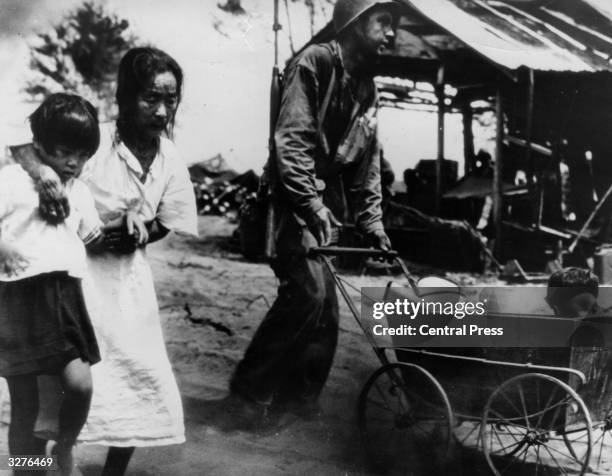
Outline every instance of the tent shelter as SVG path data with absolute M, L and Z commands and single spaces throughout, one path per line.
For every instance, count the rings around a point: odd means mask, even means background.
M 437 177 L 441 176 L 444 153 L 445 112 L 460 111 L 464 119 L 464 147 L 467 172 L 473 165 L 474 149 L 471 125 L 476 101 L 485 100 L 495 109 L 497 128 L 493 189 L 493 213 L 496 236 L 502 238 L 503 183 L 513 179 L 507 176 L 510 168 L 520 166 L 526 173 L 533 213 L 530 225 L 537 233 L 559 224 L 561 203 L 545 203 L 546 171 L 558 171 L 560 159 L 569 165 L 577 210 L 577 225 L 581 226 L 593 207 L 592 181 L 600 198 L 612 179 L 612 141 L 607 130 L 612 121 L 612 20 L 587 0 L 401 0 L 403 7 L 394 50 L 376 66 L 376 74 L 392 79 L 382 80 L 382 92 L 397 101 L 427 102 L 421 95 L 415 94 L 418 81 L 434 84 L 435 99 L 428 101 L 438 112 Z M 329 24 L 312 41 L 326 40 L 333 32 Z M 436 210 L 443 193 L 442 182 L 438 178 L 436 189 Z M 502 254 L 502 239 L 498 239 L 497 253 Z

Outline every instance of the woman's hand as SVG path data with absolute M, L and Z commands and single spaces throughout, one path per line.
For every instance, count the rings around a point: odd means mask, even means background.
M 0 243 L 0 268 L 8 277 L 13 277 L 24 271 L 28 267 L 29 262 L 17 249 L 4 243 Z
M 66 195 L 64 187 L 60 179 L 56 173 L 51 167 L 41 164 L 38 170 L 38 176 L 36 180 L 36 184 L 39 195 L 39 213 L 44 220 L 52 224 L 62 223 L 70 214 L 70 208 L 68 199 Z
M 44 164 L 41 160 L 40 155 L 37 151 L 41 146 L 35 143 L 9 147 L 11 154 L 17 163 L 25 170 L 35 183 L 39 196 L 39 212 L 41 217 L 46 221 L 52 224 L 57 224 L 62 222 L 70 215 L 70 208 L 63 184 L 56 172 L 50 167 Z
M 125 223 L 127 230 L 128 235 L 134 236 L 135 241 L 138 246 L 144 246 L 148 242 L 149 236 L 147 228 L 145 224 L 136 212 L 128 211 L 125 216 Z
M 105 250 L 121 254 L 130 254 L 135 252 L 138 247 L 142 247 L 148 243 L 149 239 L 149 234 L 146 225 L 139 216 L 137 212 L 129 211 L 124 214 L 106 223 L 102 230 L 103 236 L 102 243 L 102 247 L 91 247 L 90 251 L 94 252 L 99 252 Z

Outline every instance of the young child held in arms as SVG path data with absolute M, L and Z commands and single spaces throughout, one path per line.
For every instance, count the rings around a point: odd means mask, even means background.
M 86 246 L 97 247 L 104 237 L 93 199 L 86 185 L 77 179 L 84 164 L 97 150 L 100 138 L 97 112 L 89 102 L 77 96 L 66 94 L 52 94 L 30 116 L 33 143 L 10 148 L 14 157 L 34 154 L 57 173 L 66 186 L 70 216 L 62 223 L 50 224 L 40 218 L 38 192 L 32 179 L 19 165 L 10 165 L 0 169 L 0 376 L 7 378 L 11 402 L 11 420 L 9 430 L 9 451 L 11 455 L 45 455 L 45 441 L 34 438 L 33 431 L 39 407 L 37 375 L 58 375 L 64 391 L 64 397 L 60 412 L 59 437 L 54 450 L 62 476 L 71 474 L 73 466 L 72 448 L 87 418 L 92 392 L 90 366 L 100 360 L 99 350 L 92 326 L 83 300 L 80 281 L 85 271 Z

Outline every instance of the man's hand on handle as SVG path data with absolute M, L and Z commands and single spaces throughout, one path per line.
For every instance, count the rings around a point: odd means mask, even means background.
M 332 238 L 332 226 L 337 227 L 342 226 L 341 222 L 336 219 L 332 213 L 327 207 L 323 207 L 318 211 L 310 216 L 306 221 L 309 231 L 313 234 L 317 241 L 319 246 L 325 246 L 329 245 Z
M 372 245 L 376 248 L 384 251 L 388 251 L 392 248 L 390 240 L 386 233 L 382 230 L 377 230 L 369 233 L 369 238 Z

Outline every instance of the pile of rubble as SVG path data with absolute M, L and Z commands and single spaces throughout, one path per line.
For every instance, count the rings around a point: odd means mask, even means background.
M 243 203 L 255 196 L 259 182 L 259 176 L 252 170 L 240 174 L 229 168 L 226 162 L 220 154 L 210 159 L 194 164 L 188 168 L 194 188 L 199 215 L 217 215 L 237 218 L 238 211 Z

